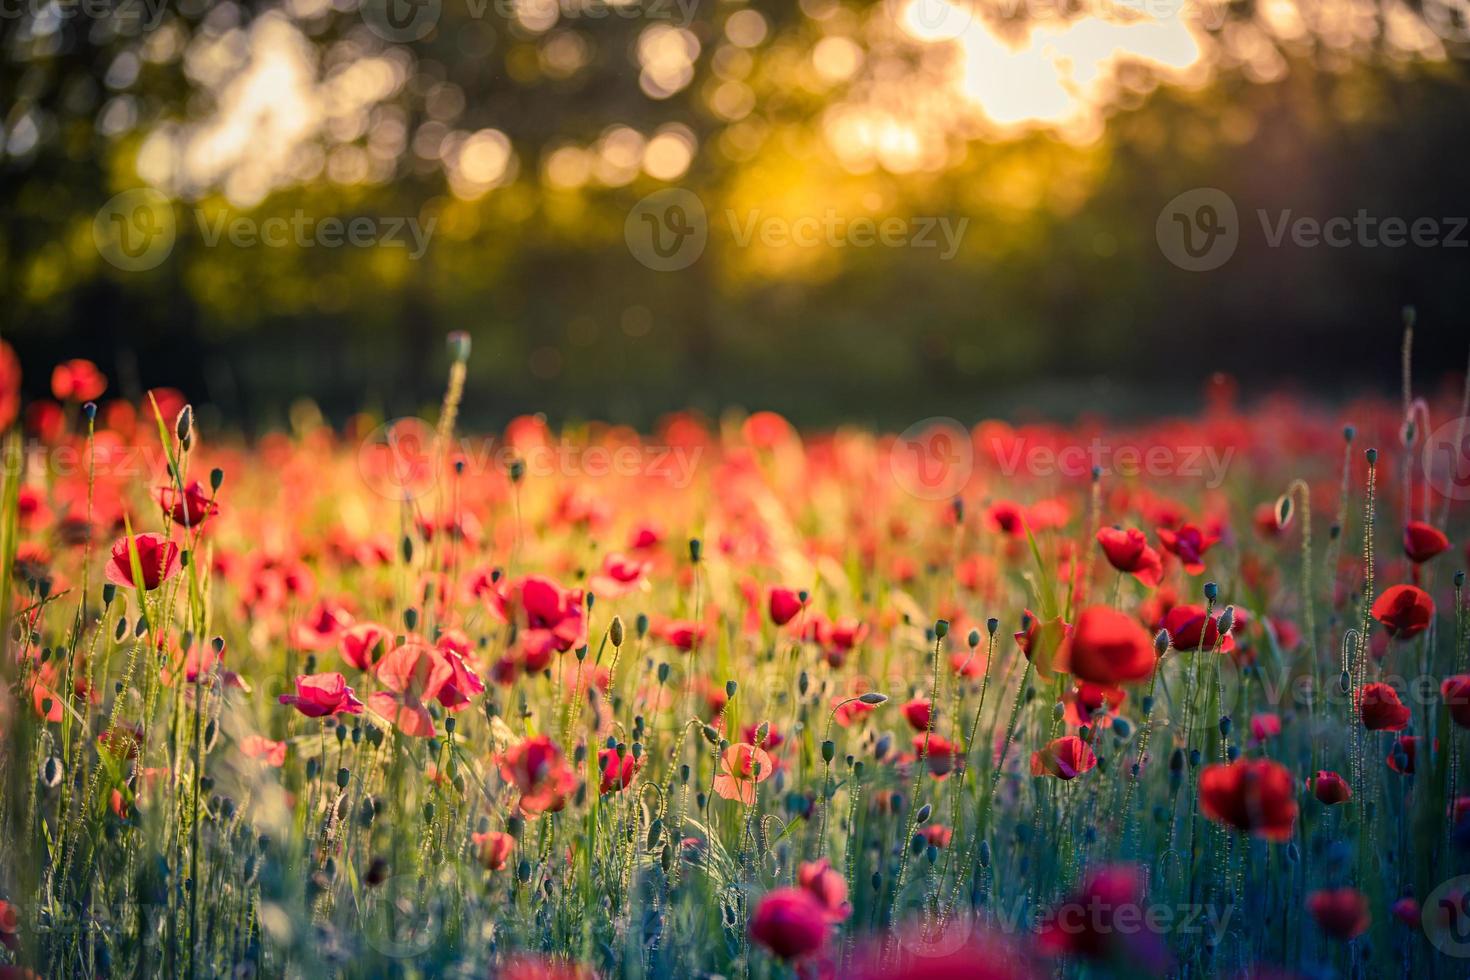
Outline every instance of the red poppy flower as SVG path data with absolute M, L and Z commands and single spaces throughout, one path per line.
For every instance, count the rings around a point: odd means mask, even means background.
M 605 795 L 614 791 L 620 791 L 629 787 L 642 764 L 642 759 L 635 757 L 631 751 L 626 751 L 621 754 L 616 748 L 606 748 L 599 751 L 598 756 L 600 774 L 600 794 Z
M 1286 768 L 1270 760 L 1242 760 L 1233 763 L 1207 765 L 1201 771 L 1199 779 L 1199 796 L 1201 810 L 1205 816 L 1220 823 L 1272 840 L 1283 841 L 1290 837 L 1298 809 L 1292 777 Z
M 929 699 L 915 698 L 901 706 L 901 711 L 907 721 L 915 731 L 923 732 L 929 730 L 931 717 L 931 703 Z
M 378 661 L 382 658 L 393 638 L 392 631 L 386 627 L 372 622 L 362 622 L 342 631 L 338 640 L 343 658 L 349 664 L 359 670 L 366 671 L 375 671 Z
M 1374 601 L 1371 611 L 1373 618 L 1386 627 L 1390 635 L 1400 639 L 1409 639 L 1424 631 L 1429 625 L 1436 613 L 1433 599 L 1421 589 L 1413 585 L 1401 584 L 1387 589 Z
M 1023 629 L 1012 635 L 1041 678 L 1050 678 L 1054 672 L 1065 673 L 1068 669 L 1063 651 L 1071 628 L 1059 615 L 1043 623 L 1029 608 L 1023 614 Z
M 553 651 L 565 652 L 585 642 L 586 630 L 584 595 L 581 589 L 563 589 L 549 579 L 535 575 L 522 578 L 511 590 L 511 600 L 516 600 L 524 614 L 526 628 L 520 631 L 519 641 L 529 669 L 543 669 Z
M 1410 521 L 1404 529 L 1403 542 L 1405 554 L 1414 564 L 1422 564 L 1448 549 L 1450 542 L 1443 532 L 1429 524 L 1417 521 Z
M 1184 651 L 1204 650 L 1213 651 L 1219 641 L 1219 653 L 1229 653 L 1235 649 L 1234 628 L 1221 641 L 1218 628 L 1220 613 L 1212 614 L 1206 623 L 1205 607 L 1191 604 L 1173 606 L 1164 617 L 1164 627 L 1169 633 L 1171 645 L 1177 650 Z
M 625 556 L 617 553 L 612 553 L 605 558 L 601 570 L 590 577 L 589 584 L 593 592 L 600 597 L 617 598 L 628 595 L 637 590 L 644 584 L 646 575 L 652 566 L 650 562 Z
M 331 599 L 322 599 L 307 614 L 303 620 L 293 624 L 290 633 L 291 643 L 301 649 L 311 651 L 321 650 L 336 645 L 342 632 L 354 623 L 353 614 L 341 603 Z
M 1403 924 L 1412 929 L 1419 929 L 1422 924 L 1422 914 L 1420 905 L 1413 897 L 1405 896 L 1395 901 L 1391 907 L 1391 913 Z
M 1252 521 L 1257 532 L 1261 537 L 1269 539 L 1279 537 L 1284 528 L 1279 519 L 1280 515 L 1280 509 L 1277 503 L 1268 501 L 1258 505 L 1253 512 Z
M 751 917 L 749 931 L 754 941 L 783 960 L 799 960 L 816 954 L 825 946 L 830 926 L 830 913 L 828 908 L 810 892 L 803 888 L 785 887 L 773 890 L 760 899 Z
M 1024 511 L 1019 505 L 1008 501 L 1000 501 L 991 505 L 986 512 L 986 521 L 992 529 L 1013 537 L 1023 536 L 1027 530 Z
M 1374 683 L 1363 686 L 1358 697 L 1360 716 L 1366 729 L 1373 730 L 1402 731 L 1411 721 L 1411 710 L 1402 703 L 1394 688 L 1384 683 Z
M 8 429 L 18 416 L 20 402 L 21 370 L 18 358 L 8 343 L 0 340 L 0 431 Z
M 514 848 L 515 840 L 510 834 L 494 831 L 472 833 L 472 841 L 476 845 L 478 858 L 486 870 L 495 871 L 503 870 Z
M 1334 805 L 1345 802 L 1350 799 L 1352 795 L 1350 786 L 1346 780 L 1336 772 L 1325 770 L 1319 770 L 1313 782 L 1313 791 L 1317 799 L 1325 805 Z
M 1441 683 L 1441 692 L 1442 698 L 1454 722 L 1461 727 L 1470 728 L 1470 674 L 1461 674 L 1448 677 Z
M 1126 693 L 1123 689 L 1089 682 L 1079 682 L 1063 695 L 1066 723 L 1075 727 L 1104 723 L 1107 717 L 1113 716 L 1126 699 Z
M 51 381 L 52 394 L 58 401 L 74 401 L 79 402 L 94 401 L 104 393 L 107 387 L 107 379 L 91 360 L 77 358 L 58 364 L 53 370 Z
M 1097 539 L 1112 567 L 1120 572 L 1131 574 L 1140 582 L 1149 587 L 1157 587 L 1162 580 L 1163 572 L 1162 559 L 1158 552 L 1148 545 L 1146 535 L 1138 528 L 1102 528 L 1097 535 Z
M 151 591 L 178 572 L 180 565 L 180 548 L 157 533 L 136 534 L 132 539 L 136 549 L 143 580 L 142 585 L 145 590 Z M 118 540 L 112 547 L 110 557 L 105 567 L 105 576 L 108 581 L 120 586 L 135 587 L 129 549 L 129 538 L 125 537 Z
M 529 953 L 519 953 L 509 956 L 493 973 L 495 980 L 596 980 L 596 973 L 590 968 L 559 957 Z
M 1139 869 L 1129 865 L 1104 866 L 1092 873 L 1077 892 L 1049 911 L 1043 920 L 1037 938 L 1038 947 L 1045 955 L 1078 958 L 1121 965 L 1128 962 L 1146 973 L 1162 974 L 1170 957 L 1157 931 L 1136 927 L 1145 917 L 1144 878 Z
M 715 776 L 712 784 L 714 791 L 724 799 L 737 800 L 748 806 L 756 802 L 756 785 L 770 777 L 774 769 L 771 759 L 765 751 L 747 743 L 737 743 L 727 747 L 721 758 L 721 772 Z
M 241 752 L 248 758 L 257 759 L 272 767 L 279 768 L 284 765 L 286 756 L 287 746 L 285 742 L 271 740 L 258 735 L 251 735 L 243 738 L 239 744 Z
M 165 514 L 170 515 L 175 523 L 190 528 L 196 528 L 203 524 L 207 518 L 216 515 L 219 511 L 218 505 L 199 481 L 193 480 L 186 485 L 182 494 L 172 485 L 155 488 L 154 498 Z
M 435 696 L 441 705 L 450 712 L 459 711 L 469 704 L 471 698 L 485 690 L 485 684 L 475 671 L 471 669 L 464 656 L 456 650 L 448 648 L 442 636 L 437 648 L 451 669 L 450 678 L 441 686 Z
M 1064 644 L 1059 659 L 1063 660 L 1072 674 L 1080 680 L 1111 687 L 1149 677 L 1154 668 L 1155 658 L 1152 640 L 1135 620 L 1123 613 L 1106 606 L 1095 606 L 1082 611 L 1070 636 Z
M 1092 749 L 1079 736 L 1069 735 L 1053 740 L 1031 755 L 1031 775 L 1036 776 L 1048 775 L 1067 781 L 1092 770 L 1097 765 L 1097 758 Z
M 797 878 L 799 887 L 807 891 L 821 903 L 826 910 L 829 921 L 840 922 L 846 919 L 852 911 L 848 902 L 848 890 L 844 876 L 833 869 L 829 860 L 823 858 L 816 861 L 804 862 L 799 866 Z
M 1250 720 L 1250 726 L 1252 741 L 1259 744 L 1277 736 L 1281 733 L 1282 725 L 1279 715 L 1272 713 L 1255 713 Z
M 926 762 L 930 772 L 936 779 L 942 780 L 963 765 L 963 753 L 957 745 L 935 734 L 921 734 L 913 736 L 913 744 L 917 756 Z
M 451 680 L 454 670 L 446 656 L 440 651 L 421 642 L 411 641 L 389 652 L 377 666 L 376 676 L 386 690 L 372 694 L 368 702 L 373 711 L 391 722 L 403 733 L 410 736 L 428 738 L 435 734 L 434 720 L 425 703 L 437 698 L 442 688 Z
M 702 645 L 709 630 L 704 624 L 681 620 L 672 620 L 660 624 L 654 631 L 656 635 L 682 652 L 690 652 Z
M 323 717 L 340 713 L 355 714 L 361 713 L 363 706 L 341 673 L 332 672 L 310 675 L 298 675 L 295 680 L 296 694 L 281 694 L 277 702 L 294 706 L 299 712 L 307 717 Z
M 1395 772 L 1406 775 L 1415 774 L 1416 768 L 1417 750 L 1423 739 L 1419 736 L 1398 736 L 1386 759 L 1388 767 Z
M 1372 922 L 1367 898 L 1354 887 L 1313 891 L 1307 898 L 1307 909 L 1322 930 L 1333 938 L 1341 940 L 1351 939 L 1363 933 Z
M 774 587 L 769 590 L 768 601 L 768 612 L 773 623 L 777 626 L 784 626 L 798 614 L 805 604 L 802 600 L 798 591 L 782 587 Z
M 1187 523 L 1176 530 L 1160 527 L 1157 532 L 1160 541 L 1165 549 L 1180 559 L 1186 572 L 1192 575 L 1200 574 L 1206 569 L 1202 558 L 1208 550 L 1221 539 L 1218 535 L 1207 534 L 1195 525 Z
M 531 814 L 560 811 L 565 805 L 568 797 L 576 788 L 577 780 L 558 747 L 545 735 L 537 735 L 526 739 L 509 748 L 499 759 L 499 770 L 502 778 L 516 788 L 520 795 L 519 805 L 522 811 Z

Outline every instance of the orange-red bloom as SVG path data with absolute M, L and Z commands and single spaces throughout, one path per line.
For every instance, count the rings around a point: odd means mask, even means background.
M 1417 521 L 1411 521 L 1405 526 L 1403 540 L 1405 554 L 1414 564 L 1423 564 L 1449 548 L 1449 540 L 1443 532 L 1429 524 Z
M 1371 608 L 1372 617 L 1386 627 L 1390 635 L 1400 639 L 1409 639 L 1426 630 L 1435 615 L 1435 607 L 1432 598 L 1417 586 L 1402 584 L 1389 588 L 1378 597 Z
M 1180 559 L 1186 572 L 1192 575 L 1201 574 L 1205 568 L 1203 557 L 1208 550 L 1220 540 L 1219 535 L 1207 534 L 1194 524 L 1185 524 L 1176 531 L 1165 528 L 1158 529 L 1157 533 L 1160 541 L 1165 549 Z
M 1373 730 L 1402 731 L 1411 721 L 1411 710 L 1402 703 L 1394 688 L 1384 683 L 1372 683 L 1364 686 L 1358 694 L 1360 717 L 1366 729 Z
M 1070 636 L 1064 644 L 1060 657 L 1077 679 L 1111 687 L 1149 677 L 1154 668 L 1155 656 L 1151 639 L 1133 618 L 1109 607 L 1095 606 L 1081 612 Z
M 308 717 L 323 717 L 340 713 L 355 714 L 361 713 L 363 706 L 341 673 L 332 672 L 310 675 L 298 675 L 295 680 L 296 694 L 283 694 L 278 697 L 279 703 L 293 706 L 302 714 Z
M 1351 788 L 1345 779 L 1336 772 L 1325 770 L 1319 770 L 1313 782 L 1313 792 L 1317 799 L 1324 804 L 1333 805 L 1345 802 L 1351 798 Z
M 58 364 L 53 370 L 51 381 L 52 394 L 58 401 L 74 401 L 79 402 L 94 401 L 104 393 L 107 387 L 107 379 L 91 360 L 77 358 Z
M 1149 546 L 1145 534 L 1137 528 L 1102 528 L 1097 535 L 1097 540 L 1111 566 L 1120 572 L 1131 574 L 1140 582 L 1150 587 L 1157 587 L 1162 580 L 1163 572 L 1162 559 L 1158 552 Z
M 756 798 L 756 785 L 770 777 L 775 767 L 766 751 L 744 742 L 728 746 L 721 759 L 721 772 L 713 779 L 713 787 L 716 793 L 726 799 L 737 800 L 746 805 L 754 805 Z
M 1319 890 L 1307 895 L 1307 907 L 1315 922 L 1332 938 L 1343 940 L 1354 938 L 1364 932 L 1372 922 L 1367 898 L 1355 888 L 1344 887 L 1336 889 Z
M 558 747 L 544 734 L 525 739 L 508 749 L 499 759 L 499 770 L 502 778 L 515 787 L 520 795 L 519 803 L 521 810 L 529 814 L 560 811 L 565 805 L 568 797 L 576 788 L 577 780 Z
M 1048 775 L 1067 781 L 1092 770 L 1097 765 L 1097 758 L 1092 749 L 1079 736 L 1067 735 L 1053 740 L 1032 755 L 1030 764 L 1032 776 Z
M 142 579 L 142 588 L 151 591 L 177 573 L 180 567 L 180 548 L 157 533 L 136 534 L 132 539 L 137 552 Z M 131 588 L 135 586 L 127 536 L 114 543 L 104 573 L 107 580 L 117 585 Z
M 472 840 L 477 848 L 477 855 L 481 863 L 487 870 L 494 871 L 503 870 L 514 848 L 514 838 L 509 834 L 496 831 L 472 833 Z
M 1206 817 L 1239 830 L 1282 842 L 1290 837 L 1298 810 L 1293 779 L 1286 768 L 1270 760 L 1242 760 L 1233 763 L 1208 765 L 1201 770 L 1199 781 L 1199 797 L 1201 810 Z

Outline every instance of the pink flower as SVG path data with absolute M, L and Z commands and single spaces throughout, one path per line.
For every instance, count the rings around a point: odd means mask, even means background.
M 340 672 L 330 672 L 311 675 L 298 675 L 295 681 L 297 690 L 295 695 L 283 694 L 278 697 L 279 703 L 293 705 L 299 712 L 307 717 L 324 717 L 341 713 L 354 714 L 362 713 L 363 705 Z
M 651 566 L 650 562 L 625 556 L 616 552 L 606 556 L 601 570 L 590 577 L 589 582 L 592 591 L 600 597 L 617 598 L 630 594 L 641 587 Z
M 830 923 L 830 910 L 817 898 L 804 888 L 784 887 L 768 892 L 758 903 L 750 921 L 750 935 L 756 942 L 784 960 L 799 960 L 819 952 L 826 944 Z
M 150 592 L 177 573 L 180 567 L 180 548 L 157 533 L 137 534 L 132 538 L 137 554 L 139 566 L 142 576 L 142 587 Z M 128 542 L 129 538 L 125 537 L 118 540 L 112 547 L 110 557 L 105 567 L 105 576 L 109 582 L 125 587 L 135 587 Z
M 769 590 L 768 601 L 768 612 L 773 623 L 777 626 L 784 626 L 794 618 L 806 604 L 796 590 L 780 587 L 774 587 Z

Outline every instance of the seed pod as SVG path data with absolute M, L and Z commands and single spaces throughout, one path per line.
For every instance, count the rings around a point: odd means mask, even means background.
M 948 633 L 950 624 L 947 620 L 941 619 L 937 619 L 934 626 L 934 631 L 937 637 L 941 639 L 945 638 Z
M 1203 589 L 1204 597 L 1210 602 L 1214 602 L 1218 597 L 1218 584 L 1214 582 L 1205 582 Z
M 734 698 L 738 689 L 738 683 L 733 679 L 726 682 L 725 689 L 727 698 Z
M 1172 641 L 1167 629 L 1160 629 L 1154 639 L 1154 648 L 1157 656 L 1162 656 L 1168 649 Z
M 614 616 L 610 624 L 609 631 L 609 637 L 614 647 L 621 647 L 624 639 L 624 630 L 622 621 L 619 616 Z
M 1218 633 L 1222 638 L 1231 631 L 1234 625 L 1235 611 L 1233 605 L 1228 605 L 1219 617 L 1218 626 Z
M 821 752 L 824 762 L 831 763 L 835 755 L 835 743 L 831 740 L 824 740 L 821 745 Z
M 972 629 L 967 636 L 967 641 L 970 648 L 975 649 L 979 645 L 981 638 L 980 632 L 976 629 Z
M 688 545 L 689 553 L 691 562 L 697 564 L 701 560 L 702 552 L 702 541 L 698 538 L 690 538 Z

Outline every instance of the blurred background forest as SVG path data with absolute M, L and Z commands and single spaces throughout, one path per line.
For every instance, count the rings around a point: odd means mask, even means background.
M 1268 247 L 1255 212 L 1443 219 L 1470 213 L 1465 167 L 1470 146 L 1470 0 L 412 0 L 281 0 L 0 0 L 0 333 L 18 349 L 34 395 L 57 359 L 90 356 L 123 388 L 174 385 L 248 428 L 280 420 L 293 398 L 309 393 L 335 418 L 362 407 L 400 414 L 434 399 L 442 383 L 444 333 L 462 328 L 475 338 L 467 415 L 487 424 L 526 410 L 645 424 L 671 408 L 773 407 L 811 425 L 847 419 L 898 425 L 926 415 L 1192 408 L 1213 371 L 1233 373 L 1247 394 L 1290 381 L 1330 397 L 1361 381 L 1392 386 L 1401 305 L 1419 307 L 1418 364 L 1430 376 L 1463 370 L 1470 248 L 1460 247 Z M 952 259 L 928 248 L 804 246 L 740 237 L 746 218 L 823 216 L 968 219 Z M 212 221 L 296 216 L 416 220 L 432 232 L 425 248 L 268 246 L 211 239 Z M 1240 208 L 1240 247 L 1211 272 L 1181 270 L 1160 251 L 1155 223 L 1168 200 L 1199 186 L 1223 189 Z M 695 192 L 709 216 L 707 248 L 687 269 L 660 272 L 640 261 L 626 238 L 630 210 L 648 194 L 671 186 Z M 97 243 L 98 215 L 117 194 L 144 187 L 162 194 L 177 228 L 166 257 L 150 269 L 119 268 Z

